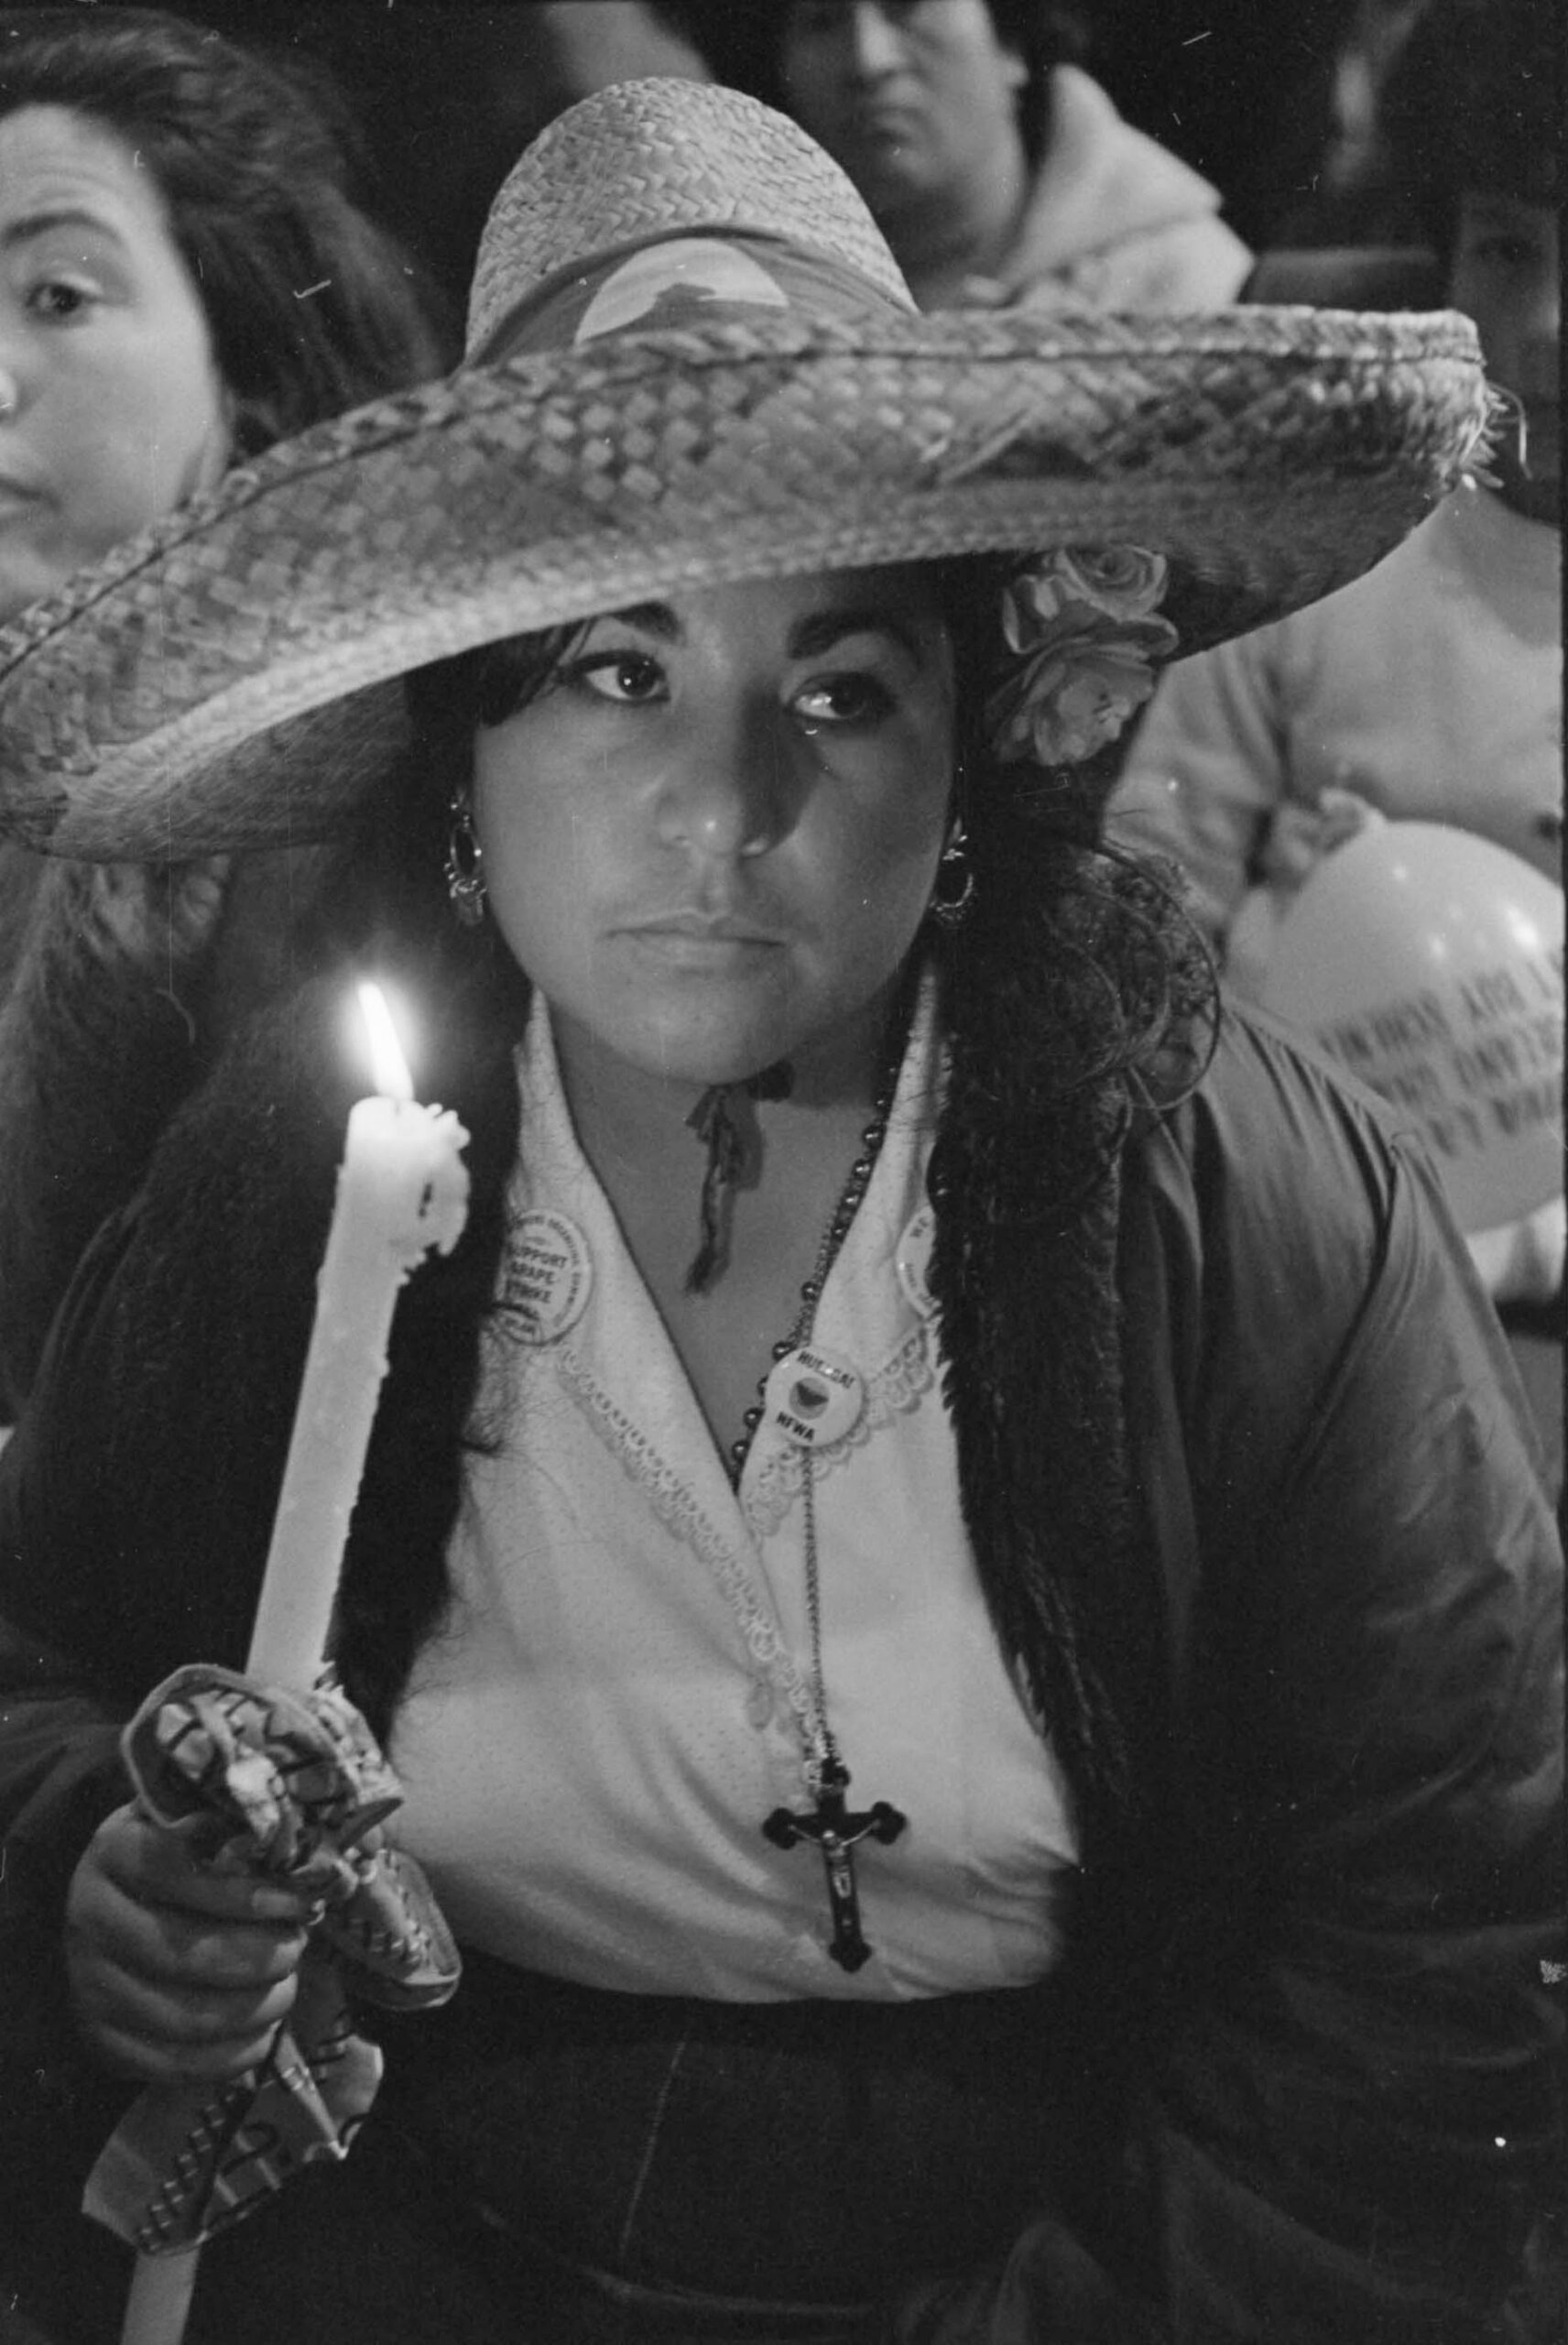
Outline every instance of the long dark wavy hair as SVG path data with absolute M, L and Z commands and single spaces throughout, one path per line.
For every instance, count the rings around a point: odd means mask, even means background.
M 455 332 L 421 267 L 366 210 L 360 192 L 366 169 L 354 120 L 325 80 L 261 56 L 198 24 L 158 10 L 0 9 L 0 116 L 31 105 L 56 105 L 84 116 L 121 139 L 153 178 L 210 327 L 218 368 L 234 402 L 235 453 L 248 457 L 321 419 L 439 373 L 454 354 Z

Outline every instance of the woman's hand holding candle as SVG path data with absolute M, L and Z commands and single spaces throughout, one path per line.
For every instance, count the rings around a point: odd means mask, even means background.
M 161 1827 L 133 1804 L 105 1818 L 76 1869 L 67 1900 L 65 1958 L 72 2008 L 80 2031 L 108 2067 L 145 2084 L 173 2086 L 229 2081 L 263 2060 L 294 2002 L 297 1972 L 316 1909 L 313 1899 L 281 1880 L 257 1881 L 201 1862 L 186 1839 Z

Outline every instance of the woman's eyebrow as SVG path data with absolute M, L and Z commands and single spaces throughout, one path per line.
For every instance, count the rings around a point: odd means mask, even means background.
M 889 636 L 918 663 L 924 656 L 924 649 L 915 630 L 902 616 L 882 604 L 860 605 L 838 605 L 805 616 L 791 628 L 787 644 L 788 656 L 794 659 L 818 657 L 849 636 L 868 633 Z M 678 613 L 667 603 L 648 602 L 604 614 L 604 619 L 673 644 L 684 641 L 685 630 Z
M 20 213 L 0 227 L 0 248 L 11 251 L 59 229 L 83 231 L 123 245 L 124 238 L 113 221 L 95 209 L 74 203 L 61 203 Z
M 669 605 L 659 602 L 648 602 L 604 614 L 603 618 L 650 635 L 663 641 L 678 643 L 684 639 L 684 629 L 677 614 Z
M 884 605 L 870 605 L 863 606 L 838 606 L 805 616 L 791 629 L 788 648 L 790 657 L 798 659 L 820 656 L 848 636 L 868 633 L 890 636 L 917 664 L 926 656 L 915 629 L 902 617 Z

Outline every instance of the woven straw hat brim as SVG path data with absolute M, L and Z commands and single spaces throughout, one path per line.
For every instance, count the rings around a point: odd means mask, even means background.
M 123 547 L 0 635 L 0 824 L 39 849 L 90 858 L 180 856 L 326 839 L 352 826 L 401 730 L 400 673 L 494 638 L 715 584 L 990 551 L 1131 542 L 1166 554 L 1173 570 L 1165 606 L 1186 654 L 1319 597 L 1377 562 L 1458 479 L 1483 433 L 1487 401 L 1474 331 L 1466 320 L 1251 309 L 1192 319 L 1012 314 L 889 319 L 854 328 L 779 319 L 633 334 L 477 368 L 314 428 Z

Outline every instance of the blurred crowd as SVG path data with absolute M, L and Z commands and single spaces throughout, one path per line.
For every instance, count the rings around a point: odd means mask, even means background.
M 526 141 L 568 103 L 609 82 L 647 72 L 707 73 L 767 94 L 771 29 L 786 12 L 766 0 L 526 0 L 509 6 L 456 5 L 450 0 L 398 0 L 387 10 L 340 8 L 311 0 L 193 0 L 181 13 L 323 68 L 352 98 L 377 177 L 382 212 L 427 257 L 455 300 L 462 298 L 488 199 Z M 1419 0 L 1300 0 L 1284 17 L 1248 0 L 1081 0 L 1070 11 L 1036 0 L 1011 0 L 1007 21 L 1038 20 L 1091 73 L 1127 121 L 1217 189 L 1229 226 L 1252 249 L 1418 241 L 1411 207 L 1377 127 L 1376 95 L 1418 12 Z

